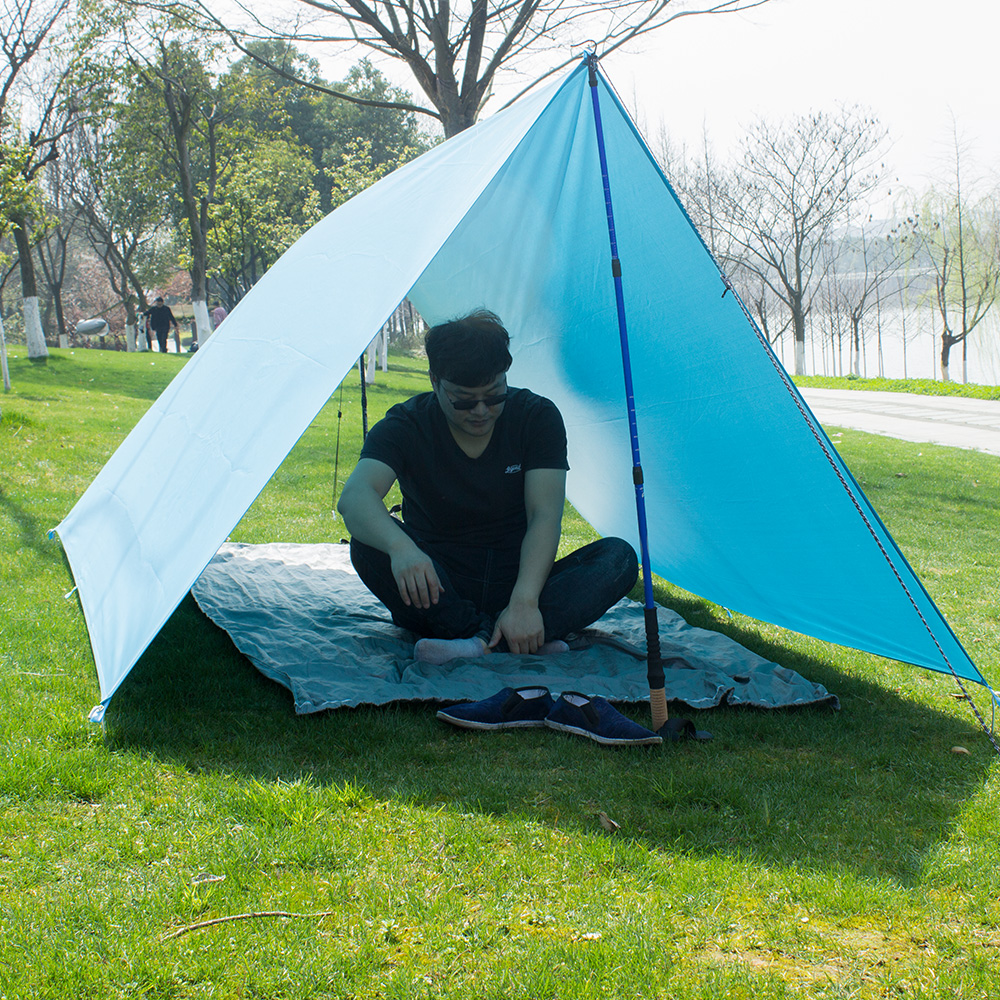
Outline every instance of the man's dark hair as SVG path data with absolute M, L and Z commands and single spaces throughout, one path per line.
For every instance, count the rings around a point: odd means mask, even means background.
M 497 316 L 486 310 L 478 310 L 466 316 L 440 324 L 430 329 L 425 337 L 425 346 L 431 374 L 439 379 L 444 379 L 458 386 L 475 387 L 487 385 L 498 375 L 508 370 L 512 362 L 509 347 L 510 337 Z

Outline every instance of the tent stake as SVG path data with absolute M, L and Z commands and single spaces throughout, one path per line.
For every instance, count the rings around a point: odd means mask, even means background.
M 659 640 L 657 616 L 653 593 L 643 481 L 622 281 L 622 270 L 618 251 L 604 138 L 597 85 L 597 56 L 592 52 L 587 54 L 587 62 L 610 243 L 619 332 L 633 463 L 633 472 L 644 591 L 644 619 L 647 649 L 647 667 L 653 730 L 659 730 L 668 720 L 664 674 Z

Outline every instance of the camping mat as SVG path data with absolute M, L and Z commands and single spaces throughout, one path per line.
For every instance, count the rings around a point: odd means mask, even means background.
M 488 697 L 502 687 L 543 684 L 555 692 L 571 690 L 626 703 L 647 699 L 643 606 L 625 598 L 584 634 L 590 641 L 588 647 L 546 657 L 493 654 L 484 658 L 455 660 L 441 667 L 415 661 L 411 653 L 416 636 L 393 625 L 384 606 L 365 588 L 351 566 L 347 544 L 228 544 L 223 545 L 191 590 L 202 610 L 231 636 L 236 646 L 262 673 L 291 690 L 297 713 L 406 700 L 462 701 Z M 703 709 L 723 703 L 771 708 L 825 703 L 839 708 L 837 698 L 795 672 L 763 659 L 721 634 L 691 626 L 671 609 L 657 608 L 663 657 L 683 660 L 665 669 L 667 697 Z

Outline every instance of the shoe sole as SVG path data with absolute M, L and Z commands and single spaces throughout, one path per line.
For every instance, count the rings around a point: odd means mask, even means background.
M 462 719 L 449 715 L 443 711 L 438 711 L 435 716 L 441 720 L 460 728 L 479 730 L 496 730 L 526 728 L 543 728 L 547 725 L 545 720 L 519 720 L 497 723 L 491 723 Z
M 585 737 L 605 746 L 654 745 L 663 743 L 662 737 L 654 735 L 648 737 L 622 738 L 604 737 L 583 728 L 555 722 L 545 719 L 545 727 L 555 730 Z

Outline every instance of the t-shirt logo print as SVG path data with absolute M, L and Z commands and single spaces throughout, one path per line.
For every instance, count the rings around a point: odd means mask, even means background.
M 517 473 L 521 471 L 521 464 L 516 464 L 510 465 L 505 469 L 505 474 L 513 474 Z

